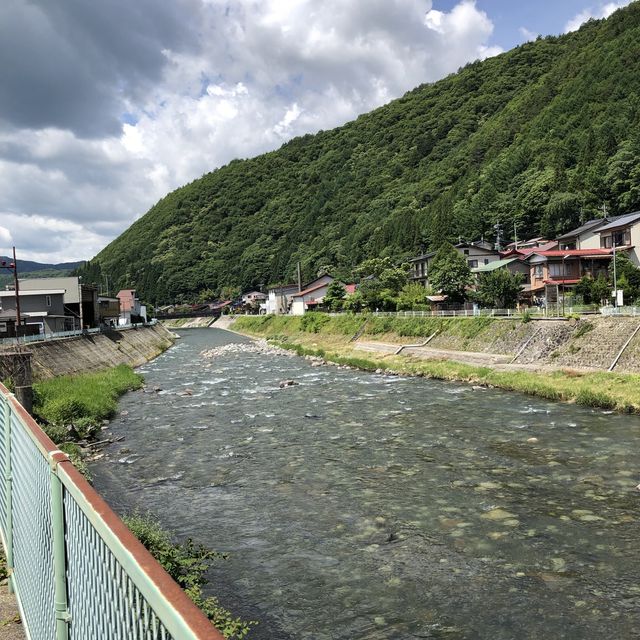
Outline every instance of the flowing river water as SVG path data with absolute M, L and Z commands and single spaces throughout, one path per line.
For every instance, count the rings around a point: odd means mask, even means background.
M 640 417 L 550 402 L 498 390 L 475 390 L 468 385 L 372 374 L 328 366 L 314 367 L 303 358 L 232 352 L 213 359 L 202 358 L 202 350 L 246 339 L 216 329 L 185 330 L 175 347 L 141 369 L 149 388 L 162 387 L 158 393 L 133 392 L 124 397 L 110 431 L 127 439 L 111 446 L 91 468 L 97 488 L 118 512 L 152 511 L 167 528 L 230 555 L 211 570 L 211 590 L 235 613 L 261 622 L 250 634 L 251 639 L 535 639 L 623 639 L 640 637 L 639 469 Z M 279 389 L 282 379 L 294 379 L 299 385 Z

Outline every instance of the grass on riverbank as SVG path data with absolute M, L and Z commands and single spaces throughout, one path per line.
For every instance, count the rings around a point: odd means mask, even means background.
M 349 342 L 345 332 L 322 332 L 322 328 L 337 327 L 333 321 L 343 317 L 327 317 L 332 324 L 320 321 L 321 329 L 317 332 L 304 331 L 300 322 L 291 324 L 291 318 L 273 317 L 268 321 L 263 318 L 241 318 L 233 324 L 233 329 L 250 335 L 267 337 L 276 340 L 280 346 L 294 350 L 300 355 L 318 355 L 336 363 L 353 366 L 364 370 L 389 369 L 401 373 L 451 381 L 460 381 L 478 385 L 491 386 L 557 401 L 571 402 L 582 405 L 633 413 L 640 413 L 640 375 L 603 372 L 588 372 L 565 369 L 554 371 L 543 371 L 501 370 L 449 360 L 425 360 L 410 356 L 398 356 L 368 353 L 364 356 Z M 454 321 L 460 323 L 458 327 L 448 329 L 470 334 L 482 329 L 483 323 L 473 324 L 477 319 Z M 427 322 L 430 318 L 420 319 L 424 324 L 424 333 L 436 328 Z M 354 317 L 345 316 L 352 323 Z M 384 324 L 381 329 L 388 330 Z
M 102 421 L 113 416 L 117 410 L 117 399 L 127 391 L 141 388 L 143 380 L 142 376 L 134 372 L 132 368 L 126 365 L 120 365 L 114 368 L 103 371 L 72 376 L 62 376 L 45 380 L 34 384 L 34 414 L 39 421 L 44 424 L 48 435 L 56 442 L 69 438 L 68 427 L 72 425 L 78 437 L 82 439 L 91 437 Z

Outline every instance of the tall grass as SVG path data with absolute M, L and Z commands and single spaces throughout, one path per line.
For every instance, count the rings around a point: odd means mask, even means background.
M 128 365 L 120 365 L 114 368 L 103 371 L 72 376 L 62 376 L 34 383 L 34 415 L 49 425 L 62 426 L 80 421 L 88 425 L 94 425 L 113 416 L 116 411 L 118 398 L 127 391 L 140 388 L 142 384 L 142 376 L 136 373 Z

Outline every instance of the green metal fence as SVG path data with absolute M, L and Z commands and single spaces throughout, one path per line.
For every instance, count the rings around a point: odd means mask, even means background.
M 27 637 L 31 640 L 95 640 L 99 639 L 136 640 L 222 640 L 222 636 L 130 532 L 122 522 L 49 439 L 4 386 L 0 385 L 0 499 L 0 530 L 7 560 L 10 588 L 15 592 Z

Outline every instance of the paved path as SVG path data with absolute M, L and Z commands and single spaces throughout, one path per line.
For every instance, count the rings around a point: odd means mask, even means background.
M 18 608 L 14 595 L 10 594 L 8 588 L 6 580 L 0 584 L 0 640 L 24 640 L 26 637 L 20 620 Z
M 478 352 L 457 351 L 425 347 L 404 347 L 402 354 L 416 356 L 427 359 L 446 359 L 470 364 L 490 366 L 500 364 L 507 364 L 513 359 L 513 355 Z M 397 350 L 400 345 L 380 342 L 363 342 L 354 343 L 354 347 L 359 350 L 379 353 L 392 354 Z

